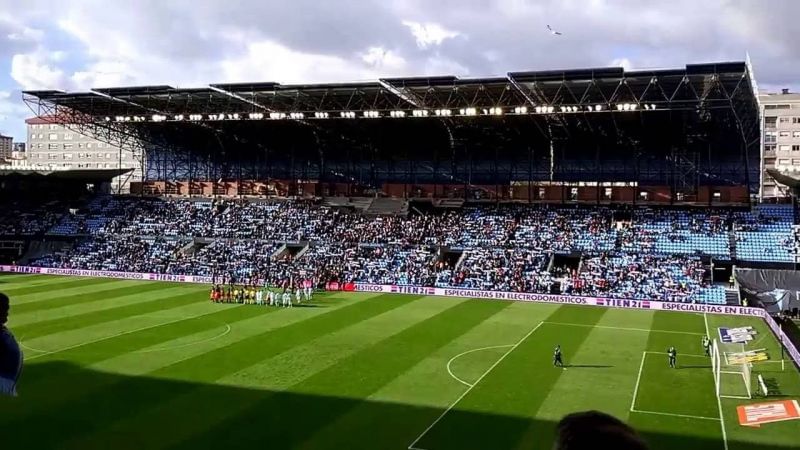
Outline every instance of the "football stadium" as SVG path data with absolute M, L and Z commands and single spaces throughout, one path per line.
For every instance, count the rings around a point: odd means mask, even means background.
M 451 450 L 472 449 L 548 449 L 574 426 L 575 442 L 615 446 L 605 433 L 630 432 L 627 448 L 747 450 L 797 448 L 800 431 L 800 354 L 798 350 L 800 211 L 796 202 L 759 203 L 761 126 L 756 84 L 748 62 L 723 62 L 641 71 L 613 67 L 516 72 L 493 78 L 418 77 L 329 84 L 236 83 L 187 89 L 164 86 L 116 87 L 77 92 L 41 90 L 23 92 L 40 125 L 57 124 L 123 148 L 140 160 L 138 181 L 126 180 L 131 171 L 95 167 L 73 170 L 0 170 L 0 291 L 8 297 L 8 328 L 19 345 L 15 376 L 0 380 L 0 430 L 3 449 L 217 449 L 226 448 Z M 609 416 L 622 422 L 593 429 L 587 423 Z M 582 421 L 569 415 L 589 411 L 604 413 Z

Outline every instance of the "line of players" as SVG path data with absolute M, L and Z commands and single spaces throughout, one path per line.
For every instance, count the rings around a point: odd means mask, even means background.
M 310 302 L 313 298 L 313 289 L 309 283 L 304 283 L 304 286 L 298 285 L 295 287 L 293 292 L 291 286 L 279 287 L 271 287 L 267 286 L 259 287 L 255 285 L 244 285 L 240 286 L 228 285 L 227 288 L 217 285 L 213 286 L 210 292 L 209 297 L 212 302 L 221 303 L 228 303 L 251 304 L 265 306 L 273 306 L 292 307 L 295 303 L 300 305 L 303 301 Z M 292 299 L 294 292 L 294 303 Z

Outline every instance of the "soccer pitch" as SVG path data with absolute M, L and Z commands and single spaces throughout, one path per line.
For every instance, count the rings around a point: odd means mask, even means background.
M 26 360 L 16 399 L 0 397 L 1 449 L 221 449 L 244 448 L 305 449 L 551 449 L 555 422 L 569 412 L 592 409 L 608 412 L 636 427 L 654 449 L 763 449 L 798 448 L 800 421 L 772 423 L 756 428 L 739 426 L 735 406 L 754 401 L 716 397 L 710 359 L 702 355 L 701 338 L 708 330 L 716 338 L 716 328 L 752 325 L 758 330 L 757 342 L 747 348 L 765 348 L 771 360 L 753 366 L 753 378 L 761 374 L 779 389 L 780 399 L 800 399 L 800 375 L 790 363 L 781 371 L 779 345 L 759 319 L 723 316 L 407 295 L 352 293 L 318 293 L 312 303 L 291 309 L 210 303 L 206 286 L 171 283 L 20 275 L 0 276 L 0 290 L 12 298 L 9 327 L 22 344 Z M 562 345 L 566 369 L 552 367 L 552 351 L 556 344 Z M 678 369 L 669 369 L 665 352 L 670 345 L 678 349 Z M 741 380 L 725 381 L 735 387 Z

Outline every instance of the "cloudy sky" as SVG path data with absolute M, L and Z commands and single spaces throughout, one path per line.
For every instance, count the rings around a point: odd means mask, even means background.
M 21 101 L 21 89 L 83 90 L 96 87 L 161 84 L 183 87 L 200 86 L 215 82 L 259 81 L 300 82 L 351 81 L 403 75 L 455 75 L 465 77 L 501 75 L 509 71 L 612 66 L 631 68 L 681 67 L 687 63 L 742 60 L 749 51 L 759 87 L 775 90 L 783 87 L 800 88 L 800 0 L 785 0 L 291 0 L 0 0 L 0 132 L 24 140 L 24 118 L 32 114 Z M 560 37 L 549 34 L 547 24 L 563 33 Z

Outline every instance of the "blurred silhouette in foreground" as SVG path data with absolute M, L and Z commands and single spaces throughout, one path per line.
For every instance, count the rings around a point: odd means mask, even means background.
M 589 411 L 569 414 L 561 419 L 557 425 L 557 437 L 552 449 L 556 450 L 612 449 L 617 450 L 647 450 L 647 446 L 634 429 L 621 421 L 607 414 L 596 411 Z
M 11 396 L 16 396 L 16 386 L 22 367 L 23 356 L 19 346 L 15 338 L 6 327 L 10 306 L 9 297 L 0 292 L 0 394 Z

